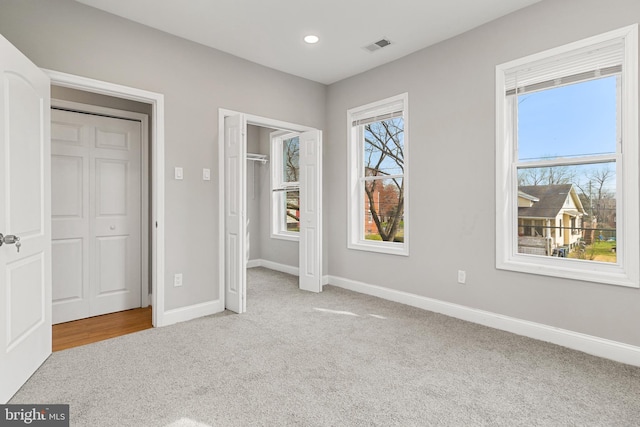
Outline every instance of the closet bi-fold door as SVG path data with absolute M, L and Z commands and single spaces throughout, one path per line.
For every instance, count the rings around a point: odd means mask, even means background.
M 299 289 L 315 292 L 322 292 L 322 132 L 318 130 L 305 132 L 300 135 L 300 236 L 299 263 Z
M 246 181 L 246 124 L 244 115 L 239 114 L 233 116 L 225 117 L 224 128 L 225 194 L 225 295 L 225 308 L 236 313 L 242 313 L 246 311 L 246 259 L 245 255 L 246 237 Z
M 53 293 L 53 324 L 133 308 L 141 306 L 141 123 L 136 121 L 53 109 L 52 114 L 52 265 Z

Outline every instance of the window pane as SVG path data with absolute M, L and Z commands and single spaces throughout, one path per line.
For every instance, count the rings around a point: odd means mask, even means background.
M 617 75 L 531 93 L 518 95 L 518 157 L 520 161 L 582 156 L 616 153 L 617 129 Z
M 363 182 L 364 190 L 364 237 L 368 240 L 374 240 L 404 242 L 404 183 L 402 178 L 396 178 L 394 179 L 379 179 Z
M 366 176 L 401 175 L 404 173 L 404 118 L 397 118 L 379 121 L 364 125 L 364 172 Z
M 298 182 L 299 178 L 299 137 L 294 137 L 283 140 L 283 182 Z
M 286 191 L 285 197 L 283 198 L 284 206 L 283 213 L 284 211 L 284 226 L 282 230 L 292 232 L 299 232 L 300 228 L 300 203 L 299 190 L 294 190 L 290 191 Z
M 570 257 L 593 261 L 617 263 L 616 248 L 616 162 L 609 163 L 537 168 L 518 168 L 518 253 L 534 255 Z

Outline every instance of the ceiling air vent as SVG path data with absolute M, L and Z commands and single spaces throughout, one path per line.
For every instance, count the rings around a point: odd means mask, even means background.
M 385 38 L 382 39 L 364 47 L 364 49 L 365 49 L 370 52 L 374 52 L 390 45 L 391 41 Z

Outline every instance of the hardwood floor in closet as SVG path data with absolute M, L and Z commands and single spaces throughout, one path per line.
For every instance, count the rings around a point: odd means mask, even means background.
M 53 325 L 52 330 L 52 351 L 57 351 L 88 344 L 147 329 L 152 328 L 152 307 L 148 307 L 129 310 Z

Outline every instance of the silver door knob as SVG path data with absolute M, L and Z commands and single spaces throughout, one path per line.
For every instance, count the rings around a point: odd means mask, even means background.
M 0 234 L 0 247 L 4 244 L 15 244 L 18 252 L 20 251 L 21 242 L 20 241 L 20 237 L 15 235 L 6 235 L 6 236 L 1 233 Z

